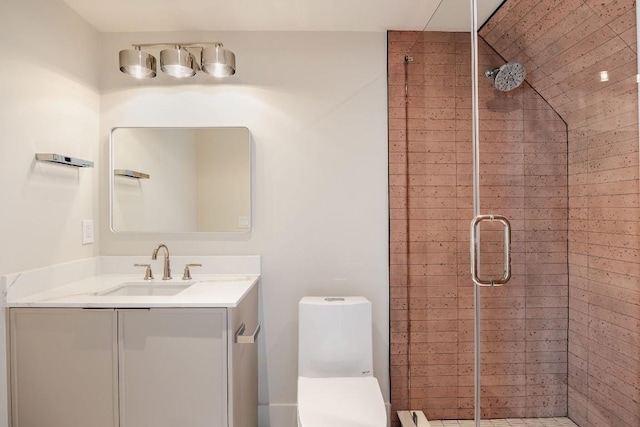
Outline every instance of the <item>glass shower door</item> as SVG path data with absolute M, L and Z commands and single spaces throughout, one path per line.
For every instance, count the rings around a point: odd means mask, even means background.
M 390 69 L 390 153 L 392 258 L 403 265 L 392 278 L 392 295 L 404 316 L 392 320 L 392 400 L 395 408 L 423 410 L 429 419 L 517 418 L 531 416 L 554 416 L 566 401 L 566 257 L 567 217 L 566 126 L 526 82 L 510 91 L 496 90 L 494 78 L 485 77 L 485 73 L 519 59 L 502 57 L 480 36 L 474 50 L 471 23 L 462 29 L 440 28 L 430 23 L 422 32 L 390 35 L 390 45 L 407 46 L 405 62 Z M 469 10 L 448 10 L 455 2 L 442 2 L 435 16 L 453 13 L 462 16 Z M 476 281 L 485 286 L 477 286 L 472 279 L 470 264 L 475 264 Z M 474 89 L 479 104 L 474 112 Z M 476 240 L 472 246 L 472 219 Z
M 482 364 L 481 353 L 482 333 L 481 309 L 481 288 L 486 287 L 505 286 L 512 277 L 511 262 L 511 224 L 505 215 L 492 213 L 483 213 L 480 192 L 481 185 L 480 136 L 480 103 L 479 66 L 480 60 L 478 34 L 479 25 L 478 20 L 477 0 L 470 0 L 470 6 L 471 24 L 470 28 L 471 58 L 471 129 L 473 189 L 473 217 L 470 228 L 470 262 L 471 278 L 473 282 L 474 344 L 474 418 L 476 427 L 480 427 L 482 418 L 482 390 L 481 386 Z M 504 230 L 501 245 L 503 249 L 503 267 L 501 273 L 494 272 L 491 264 L 495 265 L 495 245 L 500 240 L 495 238 L 495 224 L 500 224 Z M 482 267 L 483 258 L 482 253 L 493 255 L 488 258 L 492 261 L 486 269 Z M 494 71 L 489 73 L 495 80 Z M 486 229 L 481 227 L 483 223 L 487 224 Z M 499 66 L 491 70 L 499 70 Z
M 567 397 L 566 374 L 568 272 L 567 267 L 567 239 L 568 227 L 567 126 L 555 111 L 524 78 L 531 60 L 516 48 L 522 45 L 522 39 L 505 49 L 503 44 L 494 42 L 493 37 L 504 35 L 504 29 L 492 27 L 494 21 L 490 20 L 484 28 L 473 27 L 470 34 L 472 49 L 472 126 L 474 190 L 473 219 L 470 228 L 472 276 L 474 291 L 474 409 L 477 426 L 480 418 L 531 418 L 561 416 L 566 413 Z M 471 0 L 472 7 L 478 2 Z

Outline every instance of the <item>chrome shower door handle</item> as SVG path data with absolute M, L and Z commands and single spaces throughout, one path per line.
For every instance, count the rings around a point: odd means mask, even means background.
M 506 217 L 498 215 L 478 215 L 471 221 L 471 234 L 470 239 L 471 245 L 470 249 L 471 259 L 471 274 L 473 282 L 479 286 L 501 286 L 507 283 L 511 276 L 511 257 L 510 253 L 511 237 L 511 226 Z M 504 272 L 502 277 L 498 279 L 483 279 L 479 277 L 479 247 L 478 236 L 479 232 L 478 228 L 479 224 L 484 221 L 492 222 L 496 221 L 500 222 L 504 227 Z

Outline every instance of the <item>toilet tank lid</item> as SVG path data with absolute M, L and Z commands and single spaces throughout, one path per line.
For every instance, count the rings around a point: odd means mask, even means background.
M 345 305 L 356 304 L 369 303 L 369 301 L 366 297 L 359 296 L 306 296 L 300 300 L 300 304 L 319 305 Z

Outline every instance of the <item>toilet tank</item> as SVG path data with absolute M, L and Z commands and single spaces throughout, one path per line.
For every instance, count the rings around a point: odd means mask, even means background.
M 373 375 L 372 348 L 372 327 L 371 304 L 365 297 L 303 297 L 299 304 L 299 328 L 298 375 L 308 377 L 350 377 L 369 376 Z

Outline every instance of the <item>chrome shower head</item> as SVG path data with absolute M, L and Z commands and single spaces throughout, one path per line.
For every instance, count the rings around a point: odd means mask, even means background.
M 526 75 L 526 71 L 524 65 L 515 62 L 505 64 L 498 68 L 490 69 L 485 72 L 486 77 L 494 79 L 494 86 L 501 91 L 509 91 L 514 89 L 521 85 L 525 79 Z

